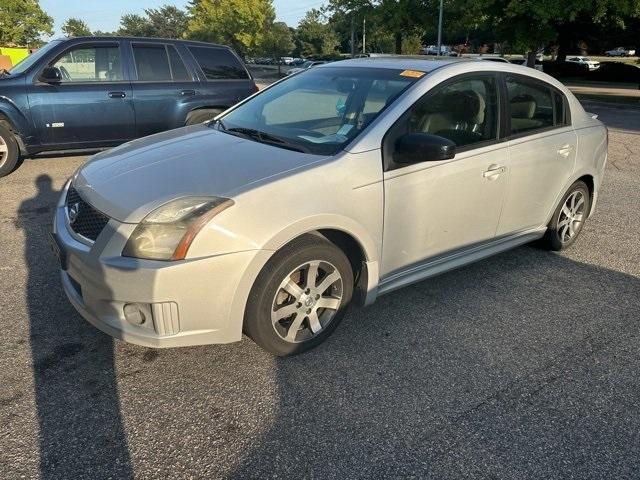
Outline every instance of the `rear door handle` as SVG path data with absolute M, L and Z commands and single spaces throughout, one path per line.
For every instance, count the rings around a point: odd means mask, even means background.
M 492 180 L 498 177 L 498 176 L 506 171 L 506 167 L 495 164 L 493 164 L 489 166 L 489 168 L 484 172 L 483 173 L 483 177 Z
M 117 91 L 113 92 L 109 92 L 108 94 L 109 98 L 124 98 L 126 97 L 126 93 L 121 91 Z
M 567 144 L 560 147 L 557 151 L 557 153 L 561 156 L 567 158 L 573 150 L 573 146 Z
M 196 94 L 196 91 L 191 89 L 187 89 L 185 90 L 181 90 L 180 93 L 183 96 L 191 96 Z

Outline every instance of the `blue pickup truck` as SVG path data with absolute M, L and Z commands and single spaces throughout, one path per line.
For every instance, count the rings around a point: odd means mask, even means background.
M 257 91 L 255 83 L 240 58 L 229 47 L 202 42 L 162 39 L 119 37 L 78 37 L 52 41 L 7 71 L 0 71 L 0 178 L 15 169 L 19 159 L 43 152 L 99 149 L 114 146 L 132 139 L 181 126 L 202 122 L 212 118 L 220 112 Z

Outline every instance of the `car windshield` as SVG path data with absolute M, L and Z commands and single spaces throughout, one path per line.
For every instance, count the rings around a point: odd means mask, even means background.
M 215 123 L 223 131 L 284 148 L 315 154 L 333 155 L 358 135 L 387 107 L 411 85 L 423 76 L 423 72 L 389 69 L 357 67 L 324 67 L 311 70 L 278 83 L 230 112 Z
M 305 61 L 301 66 L 301 68 L 308 68 L 313 65 L 314 62 L 312 61 Z
M 19 74 L 25 72 L 29 68 L 35 63 L 50 50 L 60 43 L 60 40 L 55 40 L 50 42 L 44 46 L 28 56 L 19 62 L 9 70 L 9 74 Z

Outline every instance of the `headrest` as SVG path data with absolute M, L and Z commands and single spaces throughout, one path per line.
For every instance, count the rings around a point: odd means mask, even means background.
M 529 119 L 533 118 L 536 110 L 537 104 L 533 96 L 526 94 L 521 94 L 511 99 L 510 103 L 511 109 L 511 116 L 514 118 L 520 118 Z
M 453 91 L 447 94 L 443 103 L 446 110 L 454 121 L 462 122 L 466 122 L 479 125 L 484 122 L 486 104 L 484 98 L 478 93 L 472 90 L 464 90 L 460 91 Z

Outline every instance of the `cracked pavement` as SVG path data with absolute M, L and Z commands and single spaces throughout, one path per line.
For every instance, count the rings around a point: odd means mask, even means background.
M 310 353 L 284 360 L 268 356 L 247 339 L 237 344 L 153 351 L 113 340 L 87 324 L 64 299 L 44 234 L 60 187 L 85 157 L 28 159 L 12 176 L 0 180 L 0 328 L 3 334 L 0 355 L 0 478 L 350 478 L 635 478 L 640 467 L 640 325 L 640 111 L 590 104 L 586 106 L 610 126 L 610 157 L 596 215 L 588 221 L 580 239 L 571 250 L 558 255 L 526 246 L 386 295 L 371 307 L 352 311 L 327 343 Z

